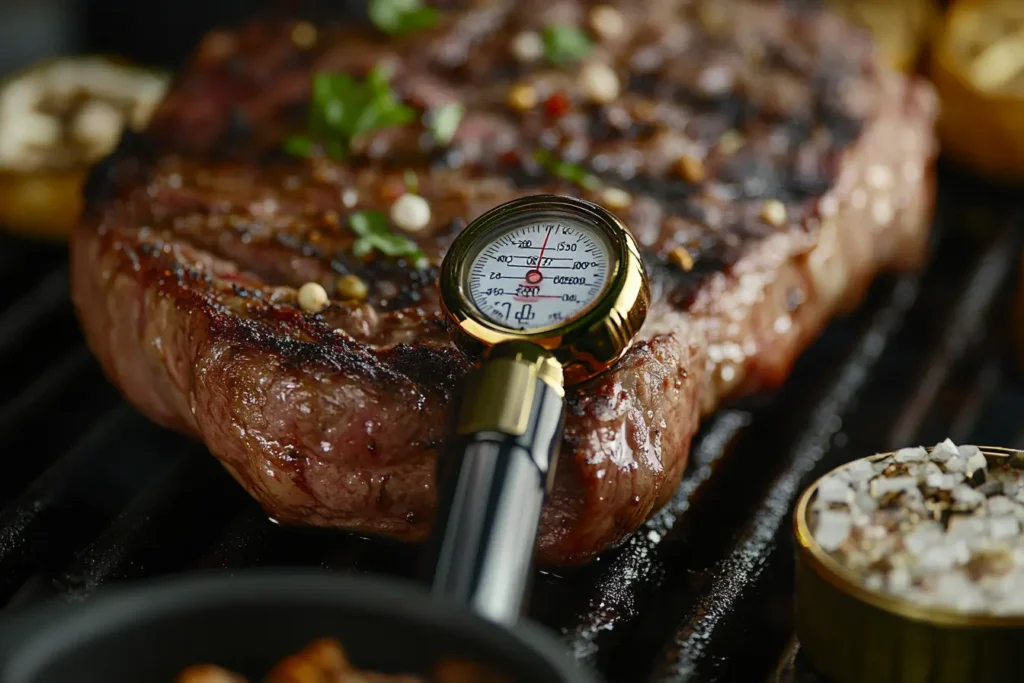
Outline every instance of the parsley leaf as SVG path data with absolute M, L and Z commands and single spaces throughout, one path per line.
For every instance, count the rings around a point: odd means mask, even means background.
M 465 111 L 464 106 L 458 102 L 450 102 L 430 112 L 430 129 L 435 141 L 442 145 L 448 145 L 454 137 Z
M 346 73 L 319 72 L 314 77 L 307 135 L 293 137 L 285 141 L 285 151 L 300 156 L 309 156 L 316 145 L 320 145 L 327 154 L 341 160 L 348 154 L 352 141 L 358 136 L 373 130 L 407 123 L 415 119 L 415 110 L 401 103 L 389 86 L 390 74 L 379 67 L 373 69 L 362 83 Z
M 421 0 L 370 0 L 368 11 L 371 21 L 381 30 L 390 34 L 399 34 L 433 26 L 436 22 L 440 13 L 436 8 L 423 5 Z
M 359 237 L 353 245 L 353 255 L 360 259 L 375 249 L 387 256 L 396 257 L 406 257 L 417 269 L 425 268 L 428 263 L 425 255 L 415 242 L 403 236 L 393 233 L 389 230 L 387 217 L 381 211 L 358 211 L 349 216 L 349 226 Z
M 556 158 L 549 150 L 539 149 L 533 153 L 534 160 L 550 173 L 555 176 L 571 182 L 585 189 L 594 190 L 600 187 L 601 183 L 599 178 L 579 165 Z
M 547 26 L 543 31 L 544 57 L 551 64 L 557 66 L 564 66 L 577 62 L 589 53 L 592 48 L 592 42 L 585 32 L 576 26 L 561 24 Z

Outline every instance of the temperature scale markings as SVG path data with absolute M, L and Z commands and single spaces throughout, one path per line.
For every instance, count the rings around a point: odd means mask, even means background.
M 535 269 L 537 268 L 536 264 L 531 265 L 525 264 L 515 264 L 507 263 L 505 265 L 511 268 L 520 268 Z M 573 270 L 573 268 L 568 266 L 560 266 L 547 265 L 543 266 L 543 270 Z

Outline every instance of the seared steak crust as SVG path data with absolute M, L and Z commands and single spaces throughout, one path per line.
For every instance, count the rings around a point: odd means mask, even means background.
M 152 419 L 199 437 L 274 518 L 420 540 L 432 519 L 434 468 L 460 378 L 472 363 L 452 345 L 437 299 L 437 263 L 466 222 L 500 202 L 537 191 L 577 195 L 605 204 L 614 197 L 555 178 L 533 160 L 536 149 L 549 149 L 631 194 L 631 204 L 611 206 L 631 227 L 645 253 L 655 298 L 637 344 L 614 370 L 572 389 L 554 493 L 543 515 L 537 551 L 541 562 L 580 562 L 621 541 L 673 494 L 700 418 L 726 397 L 779 385 L 799 352 L 832 315 L 857 301 L 871 278 L 883 269 L 915 266 L 923 255 L 931 198 L 933 96 L 927 86 L 881 67 L 867 38 L 829 14 L 792 2 L 665 0 L 614 3 L 625 19 L 620 35 L 597 38 L 588 59 L 613 65 L 623 91 L 611 104 L 589 104 L 576 66 L 557 68 L 517 60 L 512 46 L 518 33 L 564 22 L 586 27 L 592 4 L 581 0 L 510 0 L 503 2 L 445 2 L 439 25 L 393 39 L 372 28 L 319 24 L 315 44 L 291 22 L 260 22 L 207 36 L 144 135 L 129 139 L 90 178 L 88 214 L 72 237 L 73 296 L 90 346 L 129 400 Z M 360 77 L 382 63 L 392 70 L 395 92 L 421 112 L 458 100 L 467 111 L 450 145 L 436 144 L 422 121 L 367 134 L 346 161 L 291 159 L 279 151 L 283 138 L 302 129 L 312 73 L 337 69 Z M 352 256 L 351 211 L 388 208 L 405 189 L 410 169 L 432 210 L 430 225 L 414 237 L 433 264 L 423 271 L 395 259 Z M 367 302 L 333 301 L 321 314 L 305 314 L 296 305 L 296 287 L 313 280 L 333 293 L 339 276 L 352 273 L 370 284 Z M 540 102 L 526 113 L 508 106 L 509 88 L 530 83 Z M 681 155 L 702 161 L 680 173 Z

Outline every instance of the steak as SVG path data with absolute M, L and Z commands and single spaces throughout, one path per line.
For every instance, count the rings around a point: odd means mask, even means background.
M 414 540 L 424 539 L 433 518 L 435 467 L 462 377 L 474 362 L 454 347 L 438 301 L 437 266 L 455 235 L 476 215 L 514 197 L 537 193 L 575 195 L 609 206 L 630 226 L 644 253 L 653 293 L 651 311 L 634 345 L 615 368 L 568 391 L 566 427 L 554 487 L 542 517 L 536 556 L 541 563 L 580 563 L 621 542 L 672 496 L 680 479 L 699 420 L 728 398 L 776 387 L 829 318 L 855 305 L 880 271 L 918 267 L 925 255 L 933 193 L 935 97 L 927 84 L 881 65 L 869 36 L 806 1 L 664 0 L 612 3 L 622 20 L 591 29 L 593 6 L 580 0 L 444 1 L 437 24 L 392 37 L 371 26 L 320 18 L 315 26 L 269 17 L 205 37 L 144 133 L 130 136 L 89 176 L 86 214 L 72 238 L 73 298 L 89 345 L 128 400 L 154 421 L 197 436 L 274 519 Z M 441 142 L 429 133 L 429 116 L 360 135 L 346 159 L 289 157 L 281 142 L 305 129 L 311 80 L 318 71 L 345 72 L 359 79 L 383 64 L 397 97 L 420 114 L 457 101 L 466 108 L 453 139 Z M 382 211 L 410 188 L 428 201 L 432 214 L 426 229 L 410 234 L 429 261 L 427 267 L 375 252 L 357 258 L 348 218 L 355 211 Z M 522 32 L 542 32 L 554 25 L 577 25 L 589 33 L 593 46 L 583 61 L 612 65 L 621 92 L 596 104 L 577 64 L 556 67 L 524 58 Z M 366 300 L 333 299 L 321 313 L 305 313 L 297 304 L 297 287 L 315 281 L 332 293 L 346 275 L 356 275 L 369 286 Z M 517 83 L 536 99 L 508 100 Z M 602 181 L 579 183 L 580 169 Z M 538 163 L 538 149 L 560 163 Z

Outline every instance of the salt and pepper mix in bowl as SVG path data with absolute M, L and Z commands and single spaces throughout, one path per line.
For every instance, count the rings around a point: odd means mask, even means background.
M 796 509 L 797 565 L 797 629 L 803 650 L 813 664 L 837 683 L 976 683 L 1014 680 L 1024 666 L 1024 454 L 1010 449 L 957 445 L 948 439 L 931 448 L 915 447 L 853 461 L 825 475 L 805 492 Z

